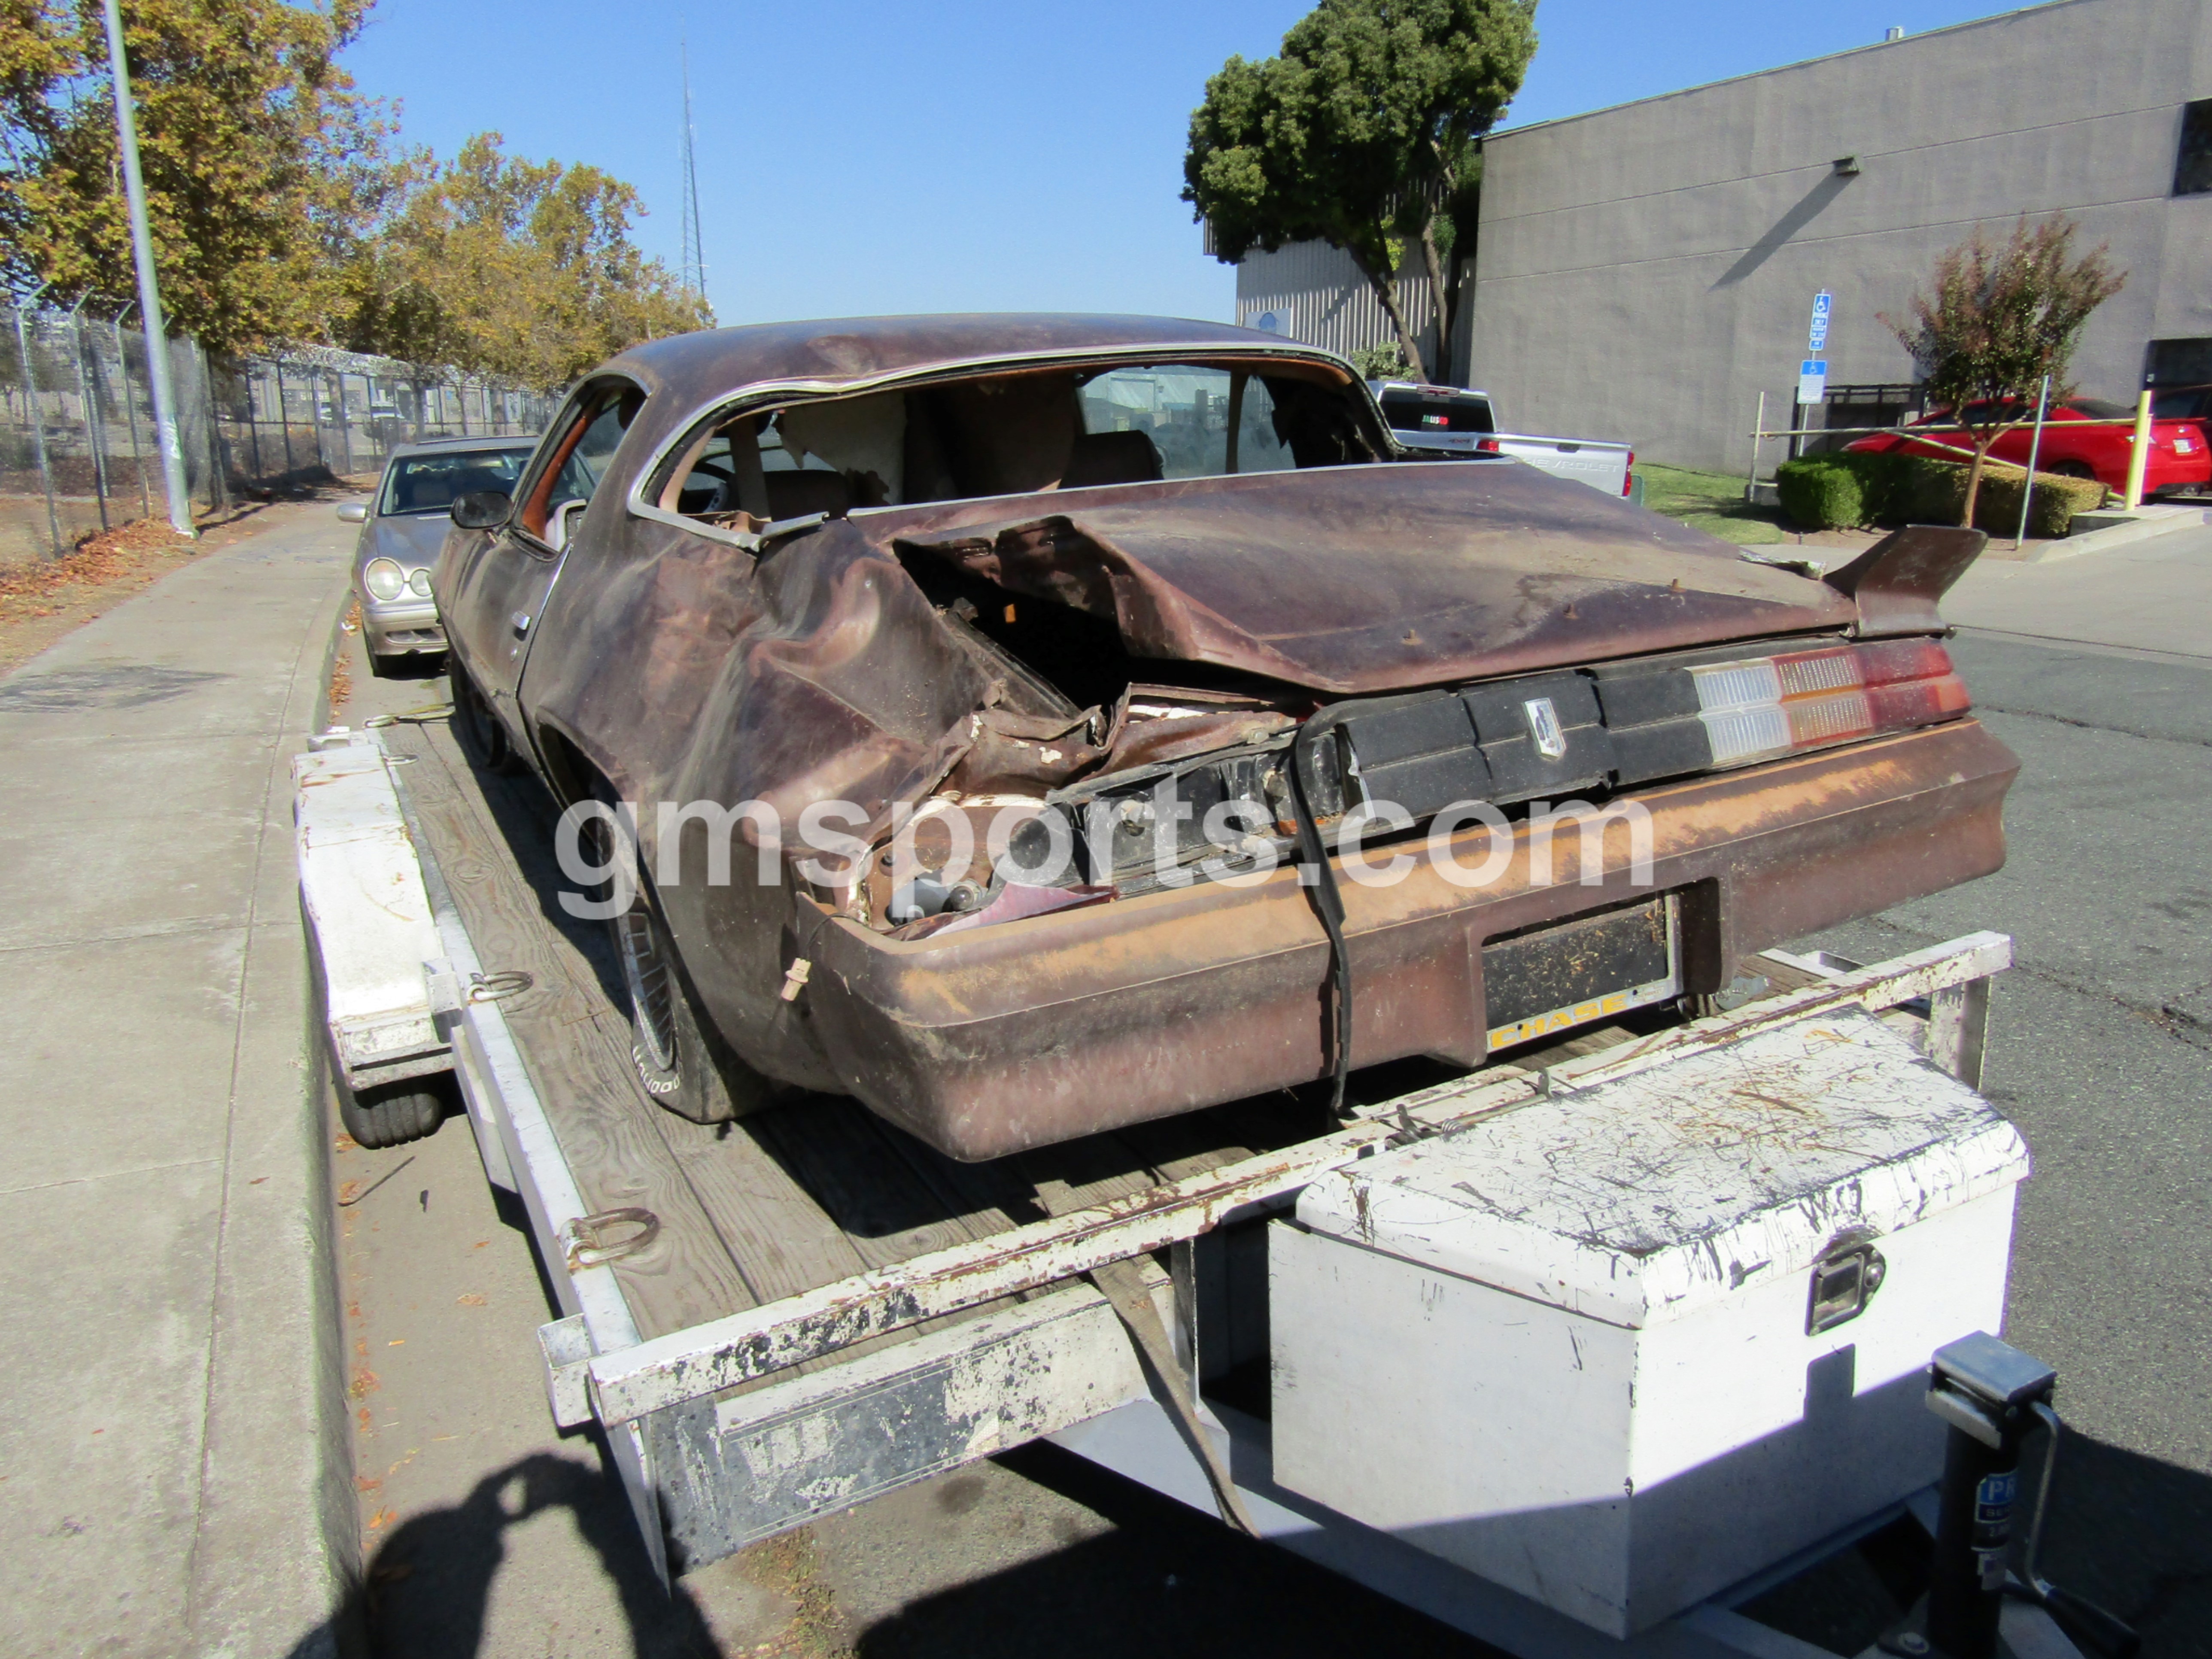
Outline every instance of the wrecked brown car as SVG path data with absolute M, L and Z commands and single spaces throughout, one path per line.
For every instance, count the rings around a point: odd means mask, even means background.
M 1233 327 L 1146 319 L 1013 315 L 743 327 L 654 342 L 619 356 L 573 392 L 515 490 L 460 501 L 434 580 L 451 639 L 460 723 L 486 763 L 526 761 L 562 803 L 574 902 L 611 912 L 631 995 L 640 1081 L 671 1109 L 713 1121 L 797 1090 L 844 1091 L 953 1157 L 973 1160 L 1319 1079 L 1407 1055 L 1474 1066 L 1556 1030 L 1721 991 L 1743 954 L 1997 869 L 2014 757 L 1969 714 L 1935 604 L 1981 545 L 1975 532 L 1904 531 L 1822 580 L 1511 460 L 1407 459 L 1352 368 L 1328 353 Z

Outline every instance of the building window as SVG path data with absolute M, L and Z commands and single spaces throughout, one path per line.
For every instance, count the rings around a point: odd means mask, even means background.
M 2175 195 L 2212 192 L 2212 99 L 2196 100 L 2185 106 L 2173 190 Z
M 2154 340 L 2148 344 L 2145 385 L 2153 388 L 2212 384 L 2212 337 Z

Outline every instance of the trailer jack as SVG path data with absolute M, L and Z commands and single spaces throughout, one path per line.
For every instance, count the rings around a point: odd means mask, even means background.
M 1936 1351 L 1926 1404 L 1948 1426 L 1928 1597 L 1905 1622 L 1881 1639 L 1882 1650 L 1915 1659 L 2001 1659 L 2000 1623 L 2008 1595 L 2041 1607 L 2074 1644 L 2111 1659 L 2131 1659 L 2140 1648 L 2140 1637 L 2120 1619 L 2042 1578 L 2038 1560 L 2063 1425 L 2051 1404 L 2056 1371 L 1995 1337 L 1979 1332 Z M 2047 1431 L 2041 1474 L 2019 1575 L 2008 1569 L 2022 1448 L 2038 1427 Z

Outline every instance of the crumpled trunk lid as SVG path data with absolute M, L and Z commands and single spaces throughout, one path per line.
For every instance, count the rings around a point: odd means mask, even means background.
M 1442 462 L 1350 466 L 1077 490 L 889 515 L 867 527 L 871 539 L 939 556 L 1014 592 L 1057 601 L 1114 622 L 1130 655 L 1212 664 L 1336 695 L 1370 694 L 1850 623 L 1856 612 L 1850 599 L 1818 580 L 1746 558 L 1732 545 L 1585 487 L 1514 464 Z

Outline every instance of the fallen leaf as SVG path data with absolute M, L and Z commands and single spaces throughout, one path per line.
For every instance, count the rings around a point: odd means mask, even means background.
M 352 1396 L 358 1400 L 363 1398 L 368 1393 L 375 1391 L 380 1388 L 380 1382 L 375 1373 L 365 1367 L 357 1367 L 349 1389 Z
M 468 1306 L 482 1306 L 486 1304 L 487 1299 L 483 1295 L 472 1293 L 460 1296 L 457 1300 L 459 1305 Z
M 264 1176 L 254 1178 L 248 1182 L 249 1185 L 256 1185 L 264 1184 L 270 1177 Z
M 405 1339 L 393 1339 L 387 1340 L 387 1346 L 404 1346 Z
M 378 1529 L 397 1520 L 396 1511 L 386 1509 L 379 1511 L 371 1518 L 368 1524 L 370 1529 Z
M 356 1480 L 356 1491 L 363 1494 L 380 1489 L 382 1482 L 376 1478 L 364 1475 L 357 1475 Z

